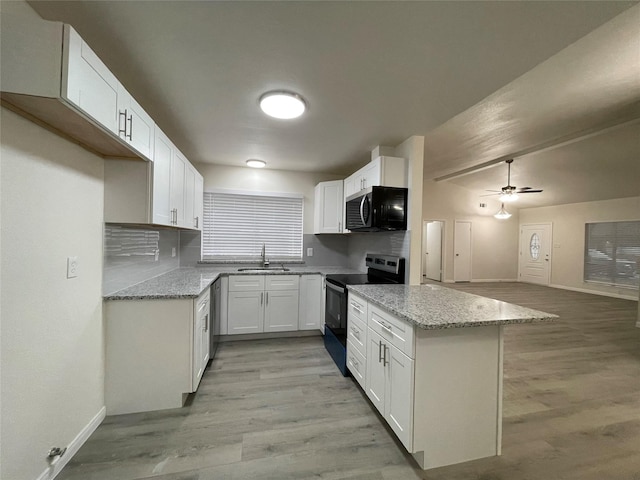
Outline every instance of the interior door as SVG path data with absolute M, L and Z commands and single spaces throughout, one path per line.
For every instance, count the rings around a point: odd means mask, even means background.
M 443 222 L 439 221 L 429 221 L 425 223 L 425 243 L 423 259 L 424 259 L 424 274 L 426 278 L 438 281 L 442 281 L 442 244 Z
M 550 285 L 551 244 L 552 238 L 552 224 L 546 223 L 544 224 L 525 224 L 520 226 L 519 280 L 523 282 L 534 283 L 544 285 Z
M 468 221 L 456 221 L 454 231 L 454 282 L 467 282 L 471 281 L 471 236 L 472 224 Z

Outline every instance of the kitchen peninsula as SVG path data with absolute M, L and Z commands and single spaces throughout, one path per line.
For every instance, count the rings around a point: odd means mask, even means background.
M 502 426 L 503 342 L 503 325 L 552 321 L 558 316 L 539 311 L 434 285 L 349 285 L 347 365 L 369 398 L 406 448 L 424 470 L 500 454 Z

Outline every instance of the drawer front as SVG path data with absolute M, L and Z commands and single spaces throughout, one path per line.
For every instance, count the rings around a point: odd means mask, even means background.
M 264 290 L 265 284 L 265 275 L 233 275 L 229 277 L 229 291 L 259 291 Z
M 348 292 L 348 319 L 356 318 L 361 321 L 366 325 L 367 319 L 367 301 L 356 295 L 351 292 Z
M 391 344 L 398 348 L 402 352 L 411 358 L 414 358 L 414 326 L 390 314 L 374 305 L 370 304 L 368 310 L 368 326 Z
M 366 367 L 366 359 L 354 345 L 350 340 L 347 340 L 347 366 L 352 375 L 364 390 L 365 389 Z
M 266 275 L 266 290 L 299 290 L 299 275 Z
M 210 294 L 210 290 L 208 287 L 196 300 L 196 306 L 195 304 L 196 312 L 196 317 L 203 313 L 201 312 L 207 313 L 209 312 Z
M 355 317 L 349 316 L 347 324 L 348 325 L 347 332 L 347 336 L 348 340 L 352 343 L 355 348 L 357 348 L 363 357 L 366 358 L 366 341 L 367 329 L 366 324 L 362 321 Z

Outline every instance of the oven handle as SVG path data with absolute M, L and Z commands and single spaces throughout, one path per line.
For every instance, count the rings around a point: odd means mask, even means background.
M 331 283 L 325 281 L 326 286 L 331 289 L 341 293 L 345 293 L 346 291 L 346 289 L 342 287 L 337 286 Z

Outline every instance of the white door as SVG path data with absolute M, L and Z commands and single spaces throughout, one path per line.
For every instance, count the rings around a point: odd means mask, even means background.
M 467 282 L 471 281 L 471 232 L 472 226 L 471 222 L 465 221 L 456 221 L 454 231 L 454 282 Z
M 299 294 L 298 290 L 274 290 L 265 292 L 264 332 L 273 332 L 294 331 L 298 330 L 298 300 Z
M 424 233 L 425 237 L 424 245 L 423 266 L 424 276 L 429 279 L 438 281 L 442 281 L 442 242 L 443 222 L 439 221 L 429 221 L 425 223 Z
M 551 245 L 552 239 L 552 224 L 547 223 L 545 224 L 531 224 L 521 225 L 520 230 L 519 281 L 546 285 L 550 284 Z
M 230 291 L 228 295 L 228 334 L 260 333 L 264 331 L 264 291 Z
M 392 345 L 387 345 L 384 359 L 387 364 L 387 377 L 385 399 L 385 417 L 391 427 L 408 451 L 412 451 L 413 400 L 413 381 L 414 361 Z
M 365 392 L 371 401 L 382 415 L 385 413 L 384 408 L 385 395 L 386 369 L 382 361 L 383 353 L 382 355 L 383 339 L 375 332 L 369 328 L 367 338 L 367 352 L 365 380 Z

